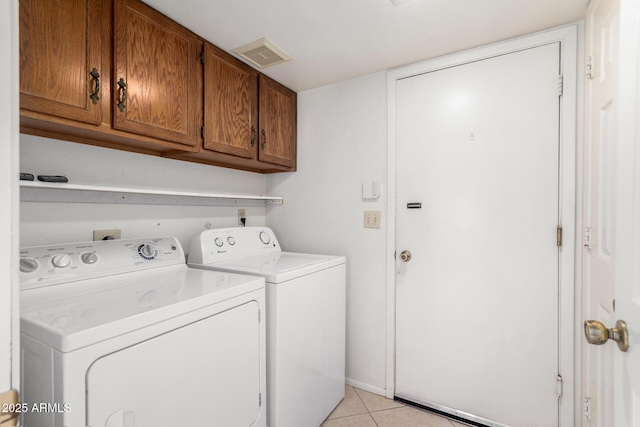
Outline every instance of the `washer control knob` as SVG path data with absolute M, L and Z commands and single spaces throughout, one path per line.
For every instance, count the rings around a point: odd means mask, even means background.
M 69 266 L 71 262 L 71 259 L 68 254 L 58 254 L 60 255 L 55 255 L 52 259 L 52 264 L 56 267 L 61 268 L 65 268 Z
M 39 263 L 33 258 L 21 258 L 20 261 L 20 271 L 24 273 L 30 273 L 38 269 Z
M 216 237 L 214 240 L 215 245 L 219 247 L 222 247 L 224 243 L 222 239 L 220 237 Z
M 270 243 L 270 237 L 268 233 L 264 231 L 261 231 L 259 235 L 260 240 L 265 244 L 265 245 Z
M 144 258 L 150 260 L 150 259 L 154 259 L 157 254 L 157 250 L 156 249 L 153 245 L 149 244 L 144 244 L 139 247 L 139 254 Z
M 235 246 L 235 239 L 231 236 L 230 235 L 227 239 L 228 244 L 233 246 L 234 244 Z
M 92 252 L 88 252 L 84 253 L 81 255 L 81 259 L 84 264 L 92 264 L 96 263 L 98 259 L 98 254 L 94 251 Z

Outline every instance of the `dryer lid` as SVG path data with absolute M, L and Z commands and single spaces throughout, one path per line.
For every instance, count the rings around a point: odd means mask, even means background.
M 191 269 L 184 264 L 170 267 L 87 280 L 60 285 L 21 291 L 21 332 L 30 336 L 63 352 L 68 352 L 154 324 L 264 287 L 264 280 L 259 277 Z

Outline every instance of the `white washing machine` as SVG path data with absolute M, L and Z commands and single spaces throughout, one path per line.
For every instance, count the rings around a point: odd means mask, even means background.
M 183 250 L 174 237 L 105 241 L 22 248 L 21 253 L 21 291 L 22 425 L 29 427 L 63 426 L 126 427 L 225 426 L 266 427 L 266 347 L 265 324 L 261 319 L 265 303 L 264 280 L 259 277 L 192 269 L 187 267 Z
M 345 373 L 345 296 L 346 270 L 344 257 L 283 252 L 273 232 L 267 227 L 241 227 L 207 230 L 192 242 L 188 260 L 189 266 L 211 270 L 249 274 L 266 279 L 267 313 L 267 405 L 268 427 L 318 427 L 344 397 Z

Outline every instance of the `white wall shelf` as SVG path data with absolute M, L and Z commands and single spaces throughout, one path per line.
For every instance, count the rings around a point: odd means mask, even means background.
M 119 204 L 160 205 L 220 206 L 233 206 L 246 207 L 276 205 L 283 205 L 283 197 L 277 197 L 257 195 L 240 195 L 158 190 L 148 189 L 70 184 L 66 183 L 47 183 L 36 181 L 20 181 L 20 201 L 25 202 L 47 202 Z

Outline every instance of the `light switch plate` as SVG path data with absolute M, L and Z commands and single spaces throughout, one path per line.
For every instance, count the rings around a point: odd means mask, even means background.
M 372 228 L 379 229 L 381 225 L 381 211 L 364 211 L 364 228 Z

